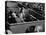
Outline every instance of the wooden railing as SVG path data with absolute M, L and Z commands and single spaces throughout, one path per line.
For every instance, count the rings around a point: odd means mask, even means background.
M 45 24 L 45 20 L 40 20 L 42 21 L 36 21 L 26 22 L 16 23 L 12 23 L 8 25 L 12 26 L 17 25 L 29 24 Z

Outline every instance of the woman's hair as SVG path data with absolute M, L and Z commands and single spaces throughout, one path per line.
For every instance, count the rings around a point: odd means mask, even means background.
M 37 32 L 44 32 L 44 27 L 41 25 L 37 25 L 39 26 L 35 26 L 37 27 L 35 28 Z

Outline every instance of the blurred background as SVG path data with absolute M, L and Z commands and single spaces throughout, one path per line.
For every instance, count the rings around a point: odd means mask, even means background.
M 6 1 L 5 4 L 5 25 L 6 31 L 9 30 L 13 33 L 24 33 L 37 32 L 41 32 L 39 31 L 44 32 L 45 27 L 44 29 L 45 19 L 45 3 L 37 3 L 33 2 L 35 3 L 31 2 L 26 2 L 14 1 Z M 41 28 L 42 29 L 39 28 L 40 26 Z M 32 27 L 31 28 L 31 26 L 32 26 Z M 28 31 L 28 29 L 29 29 L 29 30 Z M 36 29 L 36 30 L 35 31 L 35 29 Z M 31 30 L 32 30 L 32 31 L 31 32 Z

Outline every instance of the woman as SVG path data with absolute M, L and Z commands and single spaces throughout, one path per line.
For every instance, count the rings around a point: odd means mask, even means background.
M 43 26 L 39 25 L 35 27 L 35 31 L 39 32 L 43 32 Z

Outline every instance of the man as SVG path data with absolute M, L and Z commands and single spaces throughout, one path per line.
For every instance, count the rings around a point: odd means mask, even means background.
M 30 26 L 26 29 L 26 33 L 31 33 L 35 32 L 35 26 Z

